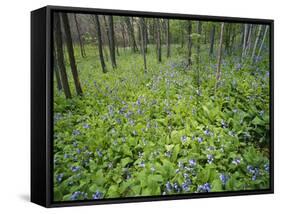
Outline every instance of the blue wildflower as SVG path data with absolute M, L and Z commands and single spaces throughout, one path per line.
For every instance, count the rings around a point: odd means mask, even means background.
M 167 151 L 166 153 L 165 151 L 165 156 L 166 156 L 170 158 L 172 154 L 171 151 Z
M 207 155 L 207 160 L 210 165 L 214 160 L 214 156 L 210 154 Z
M 204 131 L 204 134 L 208 136 L 212 134 L 211 133 L 208 129 Z
M 81 192 L 79 191 L 77 191 L 73 193 L 72 194 L 70 198 L 70 200 L 77 200 L 81 194 Z
M 181 183 L 183 184 L 181 185 L 182 189 L 184 192 L 188 192 L 189 190 L 189 186 L 187 182 L 183 182 L 185 183 Z
M 205 183 L 205 184 L 198 186 L 197 191 L 198 192 L 210 192 L 211 190 L 211 185 L 209 183 Z
M 103 155 L 103 153 L 98 149 L 96 149 L 97 155 L 100 157 L 104 156 Z
M 269 164 L 268 163 L 264 165 L 264 167 L 265 171 L 269 172 Z
M 190 159 L 189 161 L 189 165 L 192 167 L 196 165 L 196 161 L 194 159 Z
M 72 146 L 73 145 L 75 147 L 77 147 L 78 143 L 77 142 L 73 142 Z
M 221 173 L 220 176 L 219 176 L 221 181 L 223 185 L 226 185 L 227 180 L 228 180 L 227 176 Z
M 144 169 L 145 165 L 144 161 L 141 161 L 139 165 L 142 169 L 143 167 Z
M 83 128 L 87 129 L 91 127 L 90 126 L 89 124 L 85 124 L 84 123 Z
M 69 158 L 69 154 L 65 153 L 64 156 L 65 159 Z
M 174 183 L 173 187 L 174 187 L 175 192 L 180 192 L 181 190 L 179 185 L 177 184 L 179 183 Z
M 80 131 L 78 130 L 74 130 L 72 133 L 72 135 L 76 136 L 79 135 L 80 135 Z
M 241 163 L 241 159 L 239 158 L 237 158 L 233 160 L 232 163 L 236 165 L 240 164 Z
M 81 152 L 81 150 L 79 148 L 76 150 L 77 154 L 80 154 Z
M 60 183 L 62 180 L 64 175 L 65 174 L 62 173 L 58 174 L 56 178 L 58 183 Z
M 103 198 L 102 197 L 102 193 L 100 191 L 96 191 L 92 196 L 92 197 L 94 200 L 99 199 Z
M 187 138 L 184 134 L 181 138 L 182 143 L 183 143 L 187 142 Z
M 198 137 L 197 141 L 199 142 L 197 143 L 202 143 L 203 142 L 203 138 L 199 137 Z
M 72 166 L 71 168 L 72 172 L 76 172 L 80 170 L 80 167 L 78 166 Z
M 172 190 L 172 186 L 170 182 L 169 181 L 165 184 L 167 192 L 171 192 Z

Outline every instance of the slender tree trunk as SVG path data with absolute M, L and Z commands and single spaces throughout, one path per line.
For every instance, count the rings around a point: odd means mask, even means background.
M 199 21 L 197 23 L 197 32 L 199 35 L 198 39 L 197 40 L 196 55 L 197 75 L 197 86 L 198 92 L 199 94 L 200 84 L 200 47 L 201 39 L 202 27 L 202 23 L 203 22 Z
M 54 70 L 56 78 L 57 83 L 57 87 L 59 91 L 62 90 L 62 85 L 60 76 L 59 71 L 58 65 L 57 60 L 58 62 L 57 58 L 56 53 L 57 52 L 55 46 L 54 48 L 53 54 L 53 58 L 54 64 L 53 62 L 54 66 Z
M 107 71 L 106 66 L 104 60 L 103 53 L 102 44 L 101 33 L 100 24 L 99 20 L 98 15 L 94 15 L 94 18 L 96 26 L 97 35 L 98 41 L 98 45 L 99 53 L 100 61 L 103 73 L 106 73 Z
M 141 49 L 143 57 L 144 63 L 144 72 L 147 73 L 146 55 L 145 48 L 145 27 L 144 18 L 140 18 L 140 31 L 141 35 L 140 33 L 141 41 Z
M 126 46 L 126 42 L 125 33 L 125 28 L 123 22 L 121 25 L 121 32 L 123 43 L 123 48 L 125 51 Z
M 112 64 L 113 69 L 115 69 L 117 67 L 115 55 L 115 48 L 114 33 L 113 18 L 112 16 L 108 16 L 108 21 L 109 25 L 106 24 L 107 27 L 108 25 L 108 40 L 109 44 L 110 56 Z M 106 23 L 106 18 L 105 21 Z
M 191 36 L 192 32 L 192 22 L 190 21 L 188 21 L 188 36 L 187 34 L 188 38 L 188 64 L 189 66 L 192 65 L 192 58 L 191 60 L 192 52 L 192 40 Z
M 162 58 L 161 57 L 161 30 L 160 25 L 160 21 L 157 17 L 156 21 L 157 35 L 157 58 L 158 62 L 161 62 Z
M 54 13 L 55 31 L 55 39 L 57 55 L 58 66 L 60 71 L 62 84 L 63 89 L 66 99 L 71 98 L 71 93 L 68 81 L 68 79 L 64 62 L 63 48 L 62 39 L 61 22 L 59 13 Z
M 244 26 L 244 30 L 243 43 L 242 56 L 242 60 L 245 56 L 245 52 L 247 43 L 248 27 L 248 24 L 245 24 Z
M 251 47 L 251 42 L 252 28 L 253 28 L 252 23 L 249 27 L 247 39 L 247 42 L 245 52 L 245 56 L 247 56 L 249 51 L 250 51 Z
M 71 69 L 76 91 L 78 95 L 82 95 L 83 94 L 82 89 L 79 78 L 78 73 L 77 67 L 74 54 L 72 39 L 69 22 L 67 15 L 67 13 L 61 13 L 64 26 L 65 36 L 69 59 Z
M 224 23 L 222 23 L 221 26 L 220 39 L 218 51 L 217 66 L 216 79 L 215 92 L 218 86 L 218 84 L 221 78 L 221 64 L 222 52 L 223 36 L 224 27 Z
M 212 26 L 210 38 L 210 50 L 209 55 L 212 56 L 213 54 L 214 47 L 215 33 L 215 24 L 212 25 Z
M 181 48 L 183 48 L 184 44 L 184 32 L 183 28 L 180 29 L 181 41 Z
M 252 63 L 255 63 L 255 58 L 254 60 L 255 56 L 256 50 L 258 43 L 261 33 L 262 25 L 260 25 L 258 29 L 258 34 L 257 34 L 253 49 L 251 59 Z
M 167 43 L 167 57 L 168 59 L 171 55 L 170 44 L 170 28 L 169 19 L 167 19 L 166 21 L 166 25 L 167 35 L 166 37 L 167 41 L 166 39 Z
M 263 45 L 265 41 L 268 29 L 268 26 L 266 26 L 265 29 L 262 41 L 260 45 L 259 51 L 258 52 L 257 57 L 260 56 L 263 46 Z
M 80 48 L 81 55 L 84 59 L 86 56 L 86 54 L 83 42 L 82 40 L 80 31 L 79 26 L 77 19 L 77 16 L 74 12 L 74 18 L 77 31 L 78 37 Z
M 125 22 L 127 26 L 129 34 L 129 38 L 132 50 L 134 51 L 132 52 L 137 52 L 138 50 L 136 43 L 134 32 L 134 29 L 131 22 L 129 17 L 125 17 Z

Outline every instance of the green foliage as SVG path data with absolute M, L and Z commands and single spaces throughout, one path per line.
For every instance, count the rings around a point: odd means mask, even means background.
M 108 65 L 109 72 L 105 74 L 101 72 L 97 50 L 92 46 L 86 45 L 87 58 L 80 58 L 79 50 L 75 49 L 77 64 L 84 95 L 66 101 L 62 92 L 54 89 L 54 201 L 59 201 L 153 195 L 170 194 L 181 194 L 199 192 L 214 192 L 240 190 L 265 189 L 269 187 L 268 159 L 269 137 L 269 79 L 265 72 L 269 69 L 266 57 L 253 67 L 247 64 L 240 68 L 238 56 L 225 57 L 222 64 L 222 79 L 216 94 L 214 93 L 216 62 L 208 59 L 208 49 L 201 54 L 200 91 L 193 80 L 194 70 L 184 64 L 184 51 L 172 52 L 172 56 L 169 60 L 164 58 L 161 64 L 156 63 L 155 46 L 149 46 L 147 57 L 148 72 L 144 75 L 142 56 L 129 50 L 119 48 L 120 56 L 117 56 L 118 68 L 112 71 Z M 183 23 L 170 24 L 172 29 Z M 70 87 L 74 90 L 73 80 L 70 79 Z M 180 49 L 180 46 L 173 45 L 172 50 Z M 199 36 L 194 34 L 194 38 Z

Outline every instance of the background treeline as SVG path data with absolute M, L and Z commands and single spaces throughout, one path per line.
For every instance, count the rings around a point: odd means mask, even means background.
M 56 81 L 58 89 L 63 91 L 67 99 L 71 98 L 73 93 L 70 88 L 68 80 L 72 77 L 77 95 L 83 95 L 83 89 L 79 77 L 79 72 L 76 59 L 78 54 L 83 58 L 89 58 L 87 51 L 93 51 L 88 47 L 96 47 L 99 58 L 99 62 L 93 60 L 93 63 L 100 63 L 100 70 L 93 70 L 93 72 L 101 72 L 105 73 L 113 71 L 118 67 L 118 57 L 124 53 L 140 54 L 143 59 L 143 69 L 144 73 L 149 72 L 149 68 L 147 64 L 147 58 L 151 52 L 155 51 L 155 63 L 162 63 L 164 58 L 170 58 L 174 55 L 182 55 L 186 70 L 194 69 L 198 90 L 200 86 L 200 64 L 203 53 L 208 56 L 208 60 L 216 60 L 216 82 L 215 91 L 221 76 L 221 64 L 224 57 L 232 56 L 239 57 L 239 62 L 241 67 L 245 64 L 254 64 L 260 56 L 266 42 L 268 42 L 268 26 L 242 23 L 227 23 L 187 20 L 183 20 L 121 16 L 92 15 L 69 13 L 54 13 L 54 68 Z

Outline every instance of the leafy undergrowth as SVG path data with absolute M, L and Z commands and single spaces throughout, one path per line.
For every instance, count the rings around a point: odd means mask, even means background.
M 88 48 L 88 55 L 86 59 L 77 56 L 81 82 L 85 94 L 81 97 L 77 96 L 67 101 L 61 91 L 54 90 L 54 200 L 59 201 L 96 199 L 105 198 L 179 194 L 264 189 L 269 188 L 269 92 L 268 61 L 262 58 L 253 66 L 246 63 L 241 65 L 238 58 L 225 56 L 222 67 L 222 79 L 216 93 L 214 91 L 216 66 L 215 61 L 203 56 L 200 66 L 200 88 L 196 83 L 196 66 L 189 68 L 183 61 L 183 55 L 174 53 L 172 58 L 158 64 L 152 50 L 148 55 L 148 72 L 144 74 L 141 54 L 133 54 L 128 50 L 118 55 L 118 69 L 112 70 L 107 64 L 109 72 L 105 74 L 101 72 L 96 50 Z

